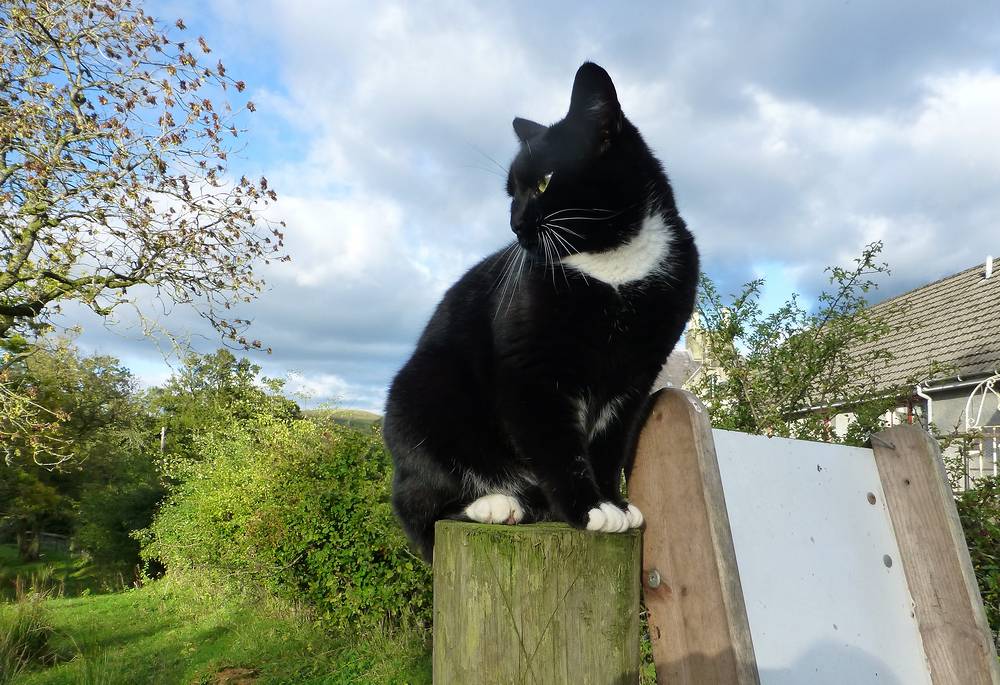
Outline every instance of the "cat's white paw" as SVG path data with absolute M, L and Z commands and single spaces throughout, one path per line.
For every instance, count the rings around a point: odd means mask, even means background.
M 638 528 L 643 524 L 644 518 L 640 510 L 633 504 L 629 503 L 627 509 L 626 516 L 628 520 L 628 524 L 629 528 Z
M 602 531 L 606 520 L 605 513 L 599 508 L 591 508 L 588 513 L 588 522 L 586 528 L 591 531 Z
M 465 514 L 474 521 L 482 523 L 493 523 L 518 524 L 524 517 L 524 511 L 517 499 L 505 494 L 495 493 L 478 498 L 465 508 Z
M 597 508 L 593 508 L 588 513 L 588 519 L 587 530 L 606 532 L 623 532 L 629 529 L 629 520 L 626 514 L 618 507 L 610 502 L 601 502 Z
M 605 512 L 607 519 L 607 528 L 608 532 L 625 532 L 628 528 L 628 518 L 624 511 L 614 504 L 609 502 L 605 502 L 600 505 Z

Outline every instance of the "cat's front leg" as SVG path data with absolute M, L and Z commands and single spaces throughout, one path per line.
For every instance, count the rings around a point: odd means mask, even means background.
M 504 422 L 520 458 L 521 466 L 530 473 L 545 496 L 554 515 L 577 528 L 609 532 L 621 532 L 628 529 L 629 521 L 625 512 L 601 494 L 587 451 L 587 443 L 577 405 L 564 395 L 549 393 L 535 385 L 519 392 L 503 405 Z
M 639 527 L 643 522 L 643 517 L 639 509 L 627 501 L 623 495 L 621 486 L 623 467 L 629 461 L 628 456 L 635 449 L 639 420 L 644 400 L 624 396 L 608 403 L 601 411 L 592 429 L 591 440 L 588 450 L 598 489 L 604 498 L 614 503 L 625 512 L 630 528 Z
M 631 527 L 627 510 L 623 510 L 616 502 L 604 496 L 597 484 L 588 457 L 579 455 L 570 460 L 560 459 L 549 459 L 545 465 L 532 469 L 543 491 L 548 498 L 550 507 L 560 518 L 576 528 L 606 532 L 623 532 Z

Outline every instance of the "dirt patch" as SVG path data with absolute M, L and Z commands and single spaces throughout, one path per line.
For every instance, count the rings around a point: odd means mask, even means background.
M 258 670 L 252 668 L 234 667 L 226 667 L 217 672 L 211 682 L 211 685 L 253 685 L 257 682 L 259 674 Z

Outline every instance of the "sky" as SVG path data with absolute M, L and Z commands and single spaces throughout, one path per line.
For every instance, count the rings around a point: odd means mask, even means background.
M 893 269 L 876 298 L 894 295 L 1000 254 L 1000 2 L 926 1 L 694 2 L 327 2 L 296 0 L 164 0 L 144 3 L 149 12 L 169 25 L 182 16 L 191 40 L 202 34 L 257 106 L 232 172 L 266 176 L 280 197 L 268 215 L 285 220 L 289 262 L 260 268 L 268 289 L 242 313 L 254 321 L 251 332 L 274 352 L 248 354 L 269 376 L 286 377 L 305 402 L 381 411 L 392 376 L 405 361 L 443 291 L 470 266 L 511 239 L 503 169 L 517 151 L 510 121 L 517 115 L 552 124 L 566 114 L 574 71 L 585 59 L 599 63 L 612 74 L 625 115 L 637 126 L 668 171 L 681 213 L 695 236 L 708 274 L 728 293 L 751 278 L 766 277 L 765 306 L 772 306 L 797 291 L 809 301 L 824 284 L 824 266 L 849 264 L 869 241 L 884 240 L 883 258 Z M 164 381 L 175 363 L 164 344 L 144 338 L 126 310 L 111 325 L 70 306 L 62 323 L 83 328 L 77 344 L 85 351 L 116 355 L 149 386 Z M 158 322 L 207 353 L 220 345 L 219 337 L 190 310 L 171 308 L 156 311 Z

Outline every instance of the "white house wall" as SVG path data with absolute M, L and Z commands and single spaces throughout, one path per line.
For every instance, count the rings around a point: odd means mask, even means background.
M 933 401 L 933 422 L 941 433 L 965 432 L 965 410 L 972 388 L 967 387 L 943 391 L 931 394 Z M 984 426 L 1000 425 L 1000 412 L 997 408 L 995 399 L 988 398 L 986 406 L 983 410 L 979 425 Z M 974 405 L 973 410 L 979 408 Z

